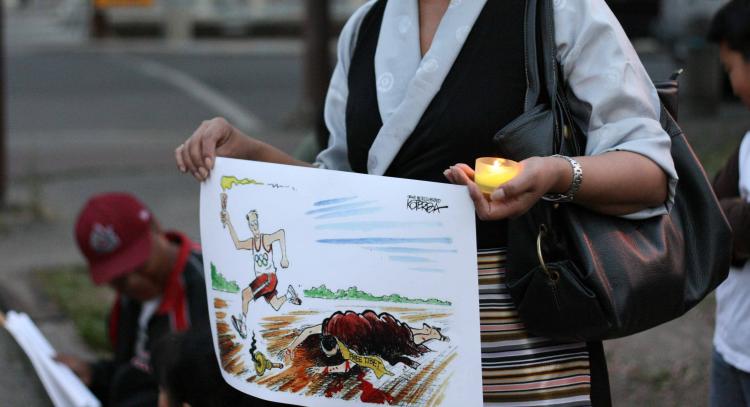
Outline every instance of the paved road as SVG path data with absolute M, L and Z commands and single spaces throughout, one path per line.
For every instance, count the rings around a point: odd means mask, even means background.
M 9 141 L 12 155 L 11 176 L 18 176 L 25 171 L 32 151 L 38 151 L 43 172 L 69 166 L 68 162 L 54 164 L 47 161 L 43 155 L 46 148 L 53 148 L 58 155 L 68 148 L 97 148 L 96 144 L 110 143 L 126 145 L 141 141 L 173 143 L 186 137 L 204 119 L 219 115 L 225 116 L 245 129 L 285 148 L 293 148 L 295 140 L 285 139 L 280 131 L 292 125 L 301 102 L 300 58 L 297 53 L 271 55 L 194 53 L 178 55 L 171 51 L 142 53 L 110 47 L 89 47 L 57 49 L 11 50 L 8 59 Z M 73 151 L 70 158 L 85 166 L 98 159 L 85 151 Z
M 301 47 L 297 43 L 286 41 L 244 42 L 207 42 L 175 46 L 158 42 L 114 42 L 90 43 L 60 26 L 57 33 L 49 29 L 50 17 L 20 14 L 9 19 L 8 94 L 11 201 L 24 204 L 40 203 L 56 223 L 24 225 L 0 251 L 10 254 L 9 269 L 23 269 L 30 259 L 17 252 L 39 236 L 39 228 L 67 230 L 49 257 L 50 262 L 78 259 L 67 232 L 82 201 L 93 192 L 116 189 L 129 189 L 154 199 L 153 206 L 165 205 L 171 209 L 162 223 L 184 229 L 196 237 L 197 183 L 175 174 L 172 154 L 173 148 L 183 140 L 205 119 L 220 115 L 228 118 L 245 130 L 287 151 L 293 151 L 307 130 L 296 125 L 301 101 Z M 163 194 L 164 185 L 170 185 L 170 194 Z M 46 27 L 33 30 L 34 24 Z

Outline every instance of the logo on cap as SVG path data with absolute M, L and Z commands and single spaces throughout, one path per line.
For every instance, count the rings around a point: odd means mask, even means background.
M 106 226 L 97 223 L 94 225 L 89 237 L 89 246 L 96 252 L 100 254 L 109 254 L 116 250 L 120 244 L 120 240 L 112 225 Z
M 138 215 L 141 221 L 145 222 L 149 221 L 150 217 L 150 216 L 149 212 L 145 209 L 141 209 Z

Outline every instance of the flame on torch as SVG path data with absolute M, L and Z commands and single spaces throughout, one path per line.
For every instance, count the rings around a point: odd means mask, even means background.
M 225 192 L 229 190 L 236 185 L 264 185 L 264 184 L 253 179 L 248 178 L 240 179 L 234 176 L 223 176 L 220 182 L 222 190 Z

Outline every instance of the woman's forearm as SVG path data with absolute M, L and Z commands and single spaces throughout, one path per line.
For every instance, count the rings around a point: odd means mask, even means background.
M 237 140 L 241 140 L 241 144 L 238 148 L 240 158 L 258 161 L 282 164 L 311 167 L 310 163 L 299 160 L 279 149 L 267 143 L 244 135 L 240 133 L 241 137 L 237 137 Z
M 663 170 L 651 160 L 639 154 L 625 151 L 614 151 L 595 156 L 576 157 L 583 170 L 583 181 L 580 189 L 574 198 L 576 203 L 602 213 L 613 215 L 623 215 L 636 212 L 646 208 L 659 206 L 666 201 L 668 193 L 668 181 L 667 176 Z M 571 166 L 566 160 L 559 158 L 549 158 L 556 160 L 555 166 L 558 179 L 550 192 L 557 193 L 565 193 L 569 188 L 573 179 Z

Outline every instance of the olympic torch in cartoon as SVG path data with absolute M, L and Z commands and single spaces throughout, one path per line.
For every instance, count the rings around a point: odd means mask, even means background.
M 227 196 L 226 192 L 222 192 L 220 195 L 221 203 L 221 218 L 223 227 L 226 228 L 227 203 Z

